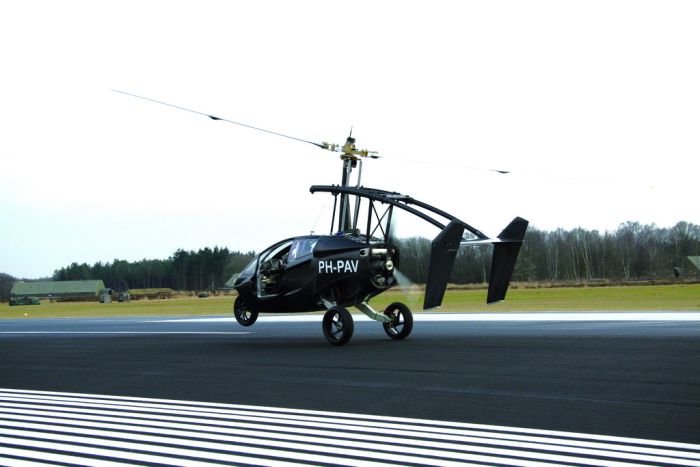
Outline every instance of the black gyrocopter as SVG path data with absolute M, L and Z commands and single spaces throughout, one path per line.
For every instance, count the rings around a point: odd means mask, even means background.
M 398 284 L 395 274 L 400 263 L 399 247 L 392 241 L 390 233 L 394 208 L 402 209 L 437 227 L 440 231 L 431 244 L 428 274 L 423 309 L 440 307 L 459 246 L 494 244 L 487 297 L 487 303 L 503 301 L 528 224 L 527 220 L 517 217 L 494 239 L 489 238 L 471 225 L 435 207 L 400 193 L 363 187 L 361 183 L 362 163 L 364 158 L 377 159 L 377 152 L 357 149 L 351 132 L 344 145 L 314 142 L 286 135 L 121 91 L 117 92 L 223 121 L 306 143 L 338 153 L 342 162 L 341 185 L 315 185 L 310 188 L 311 193 L 321 192 L 333 194 L 334 200 L 331 228 L 329 235 L 305 235 L 282 240 L 263 250 L 239 273 L 234 282 L 238 294 L 233 307 L 234 316 L 240 325 L 247 326 L 254 324 L 260 313 L 284 313 L 325 311 L 322 322 L 323 335 L 332 345 L 343 345 L 350 341 L 354 331 L 353 318 L 346 308 L 354 306 L 370 318 L 381 323 L 388 336 L 398 340 L 406 338 L 412 332 L 413 318 L 409 307 L 399 302 L 392 303 L 382 312 L 376 311 L 369 305 L 370 299 Z M 366 199 L 366 225 L 357 225 Z M 351 185 L 351 172 L 357 168 L 358 172 L 355 183 Z

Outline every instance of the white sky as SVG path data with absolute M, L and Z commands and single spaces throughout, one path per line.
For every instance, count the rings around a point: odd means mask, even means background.
M 142 1 L 5 1 L 0 8 L 0 271 L 23 277 L 47 276 L 68 263 L 168 257 L 176 248 L 194 249 L 217 245 L 242 250 L 261 249 L 281 238 L 329 229 L 332 197 L 308 193 L 309 185 L 339 183 L 341 165 L 336 155 L 316 148 L 111 92 L 114 88 L 314 141 L 343 142 L 352 124 L 359 146 L 378 151 L 388 159 L 365 163 L 363 184 L 409 194 L 454 214 L 493 236 L 518 214 L 540 228 L 614 229 L 628 219 L 668 227 L 681 219 L 700 224 L 697 202 L 700 146 L 700 3 L 657 1 L 514 2 Z M 508 176 L 467 169 L 463 166 L 512 169 Z M 408 224 L 402 224 L 402 235 L 436 235 Z M 434 161 L 442 166 L 407 162 L 415 160 Z

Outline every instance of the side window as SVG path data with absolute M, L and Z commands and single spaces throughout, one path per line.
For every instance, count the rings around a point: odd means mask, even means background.
M 262 262 L 264 262 L 273 259 L 281 259 L 288 250 L 289 252 L 291 242 L 284 242 L 275 246 L 275 247 L 261 253 L 260 256 Z
M 318 238 L 304 238 L 302 239 L 296 239 L 293 241 L 289 255 L 288 262 L 292 262 L 298 259 L 302 258 L 311 254 L 315 245 L 316 245 Z

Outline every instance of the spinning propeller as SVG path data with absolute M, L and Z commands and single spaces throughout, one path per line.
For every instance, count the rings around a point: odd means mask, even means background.
M 340 158 L 343 162 L 342 176 L 340 186 L 349 187 L 351 183 L 350 178 L 353 169 L 359 166 L 359 170 L 355 183 L 356 188 L 361 188 L 362 158 L 379 159 L 378 152 L 365 149 L 358 149 L 355 144 L 356 140 L 352 135 L 352 127 L 344 145 L 325 142 L 316 142 L 269 130 L 210 114 L 171 104 L 161 101 L 119 90 L 112 90 L 118 93 L 207 117 L 212 120 L 225 122 L 312 145 L 333 152 L 340 153 Z M 348 194 L 341 194 L 339 208 L 337 213 L 338 225 L 338 232 L 356 228 L 359 205 L 359 196 L 354 212 L 351 212 Z M 451 166 L 475 170 L 488 171 L 508 175 L 509 171 L 466 166 L 459 164 L 446 164 Z M 436 165 L 442 165 L 438 160 L 432 162 L 413 160 L 402 160 L 402 162 L 424 163 Z
M 352 137 L 352 128 L 349 136 L 344 144 L 334 144 L 326 142 L 319 143 L 261 128 L 213 115 L 160 101 L 146 97 L 118 90 L 112 90 L 112 91 L 133 97 L 156 103 L 174 108 L 196 114 L 205 116 L 216 121 L 222 121 L 255 130 L 313 145 L 326 150 L 334 152 L 341 153 L 341 159 L 346 160 L 356 161 L 362 158 L 378 159 L 380 157 L 376 151 L 371 151 L 364 149 L 357 149 L 355 145 L 355 138 Z
M 387 156 L 379 156 L 378 152 L 365 149 L 357 149 L 355 144 L 356 140 L 352 135 L 352 127 L 344 145 L 340 144 L 324 142 L 316 142 L 265 129 L 244 123 L 183 107 L 146 97 L 119 90 L 112 90 L 112 91 L 177 109 L 204 116 L 216 121 L 221 121 L 297 141 L 313 145 L 320 148 L 333 152 L 340 153 L 341 159 L 356 162 L 363 158 L 378 159 L 385 159 Z M 473 166 L 457 163 L 411 159 L 399 159 L 393 157 L 389 159 L 404 162 L 432 165 L 436 165 L 480 171 L 486 171 L 501 174 L 508 174 L 512 172 L 505 170 Z

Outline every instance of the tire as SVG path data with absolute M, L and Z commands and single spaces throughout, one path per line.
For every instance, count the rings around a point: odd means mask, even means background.
M 258 312 L 246 304 L 239 294 L 235 300 L 233 309 L 235 318 L 240 325 L 245 326 L 250 326 L 255 323 L 258 317 Z
M 343 306 L 334 306 L 327 311 L 323 317 L 322 326 L 324 336 L 329 343 L 333 345 L 340 346 L 345 344 L 350 341 L 354 332 L 354 325 L 352 315 Z
M 385 315 L 389 316 L 391 320 L 382 324 L 388 336 L 396 340 L 401 340 L 407 337 L 411 333 L 413 326 L 413 319 L 411 311 L 405 304 L 398 302 L 394 302 L 388 306 L 384 312 Z

